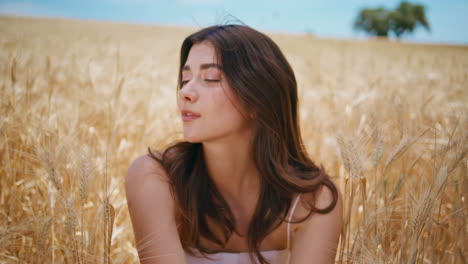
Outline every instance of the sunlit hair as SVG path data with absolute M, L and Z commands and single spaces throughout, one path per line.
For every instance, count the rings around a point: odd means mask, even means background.
M 189 36 L 183 41 L 181 49 L 178 85 L 177 89 L 181 89 L 181 78 L 182 70 L 192 46 L 206 40 L 214 46 L 217 59 L 231 88 L 246 112 L 255 114 L 252 120 L 253 133 L 251 157 L 261 175 L 261 189 L 258 203 L 246 235 L 251 259 L 256 256 L 261 264 L 268 263 L 259 252 L 260 244 L 265 238 L 285 221 L 294 195 L 300 193 L 313 193 L 323 185 L 329 188 L 333 195 L 333 201 L 325 208 L 316 208 L 313 202 L 309 206 L 310 214 L 296 222 L 303 222 L 313 213 L 327 214 L 335 207 L 338 194 L 335 186 L 323 168 L 319 168 L 309 157 L 302 141 L 299 124 L 297 84 L 293 70 L 277 45 L 267 36 L 249 27 L 241 25 L 222 25 L 205 28 Z M 201 143 L 177 142 L 172 144 L 161 153 L 154 153 L 148 148 L 150 155 L 164 166 L 169 176 L 173 196 L 176 200 L 177 210 L 176 214 L 179 234 L 184 250 L 191 254 L 195 253 L 191 249 L 197 249 L 203 253 L 217 253 L 201 246 L 201 236 L 217 244 L 223 249 L 232 234 L 237 233 L 235 220 L 228 205 L 209 176 L 203 154 L 203 147 Z M 216 235 L 207 223 L 208 219 L 223 230 L 223 236 Z

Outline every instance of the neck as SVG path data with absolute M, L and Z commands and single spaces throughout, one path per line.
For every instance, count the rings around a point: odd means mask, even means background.
M 246 136 L 242 137 L 240 136 L 235 139 L 213 142 L 203 142 L 203 152 L 209 175 L 226 201 L 234 211 L 236 207 L 244 207 L 248 204 L 255 206 L 260 192 L 260 175 L 252 159 L 251 144 L 250 137 Z

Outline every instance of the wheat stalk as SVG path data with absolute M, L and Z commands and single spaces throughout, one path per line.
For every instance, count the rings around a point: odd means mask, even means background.
M 3 32 L 0 44 L 0 57 L 6 62 L 0 72 L 0 156 L 0 263 L 134 263 L 138 261 L 131 224 L 126 207 L 122 179 L 130 162 L 143 153 L 148 145 L 164 146 L 171 141 L 183 138 L 176 105 L 175 91 L 180 41 L 193 30 L 58 20 L 15 18 L 0 16 Z M 468 238 L 467 221 L 468 174 L 467 153 L 468 145 L 467 70 L 466 47 L 410 45 L 379 40 L 357 41 L 271 34 L 288 58 L 297 79 L 304 146 L 314 162 L 322 163 L 343 192 L 345 210 L 344 223 L 337 256 L 337 263 L 465 263 L 468 258 L 466 242 Z M 149 236 L 136 247 L 146 247 L 154 237 Z

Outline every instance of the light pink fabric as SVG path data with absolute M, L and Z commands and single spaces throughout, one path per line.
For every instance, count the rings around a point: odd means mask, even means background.
M 251 263 L 248 252 L 233 253 L 229 252 L 218 252 L 220 253 L 208 254 L 207 255 L 210 259 L 205 258 L 201 257 L 193 256 L 186 254 L 187 263 L 191 264 L 246 264 Z M 289 263 L 290 253 L 290 223 L 295 209 L 300 198 L 300 193 L 296 198 L 288 218 L 287 229 L 287 248 L 282 250 L 277 250 L 261 251 L 261 254 L 272 264 L 285 264 Z
M 244 264 L 251 263 L 249 256 L 247 252 L 235 253 L 223 252 L 219 252 L 221 253 L 207 254 L 212 260 L 204 258 L 186 255 L 187 261 L 188 264 L 240 264 Z M 287 248 L 283 250 L 279 250 L 263 251 L 260 253 L 272 264 L 285 264 L 288 262 L 289 252 Z

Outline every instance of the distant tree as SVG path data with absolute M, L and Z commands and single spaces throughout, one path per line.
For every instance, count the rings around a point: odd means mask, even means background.
M 430 31 L 430 27 L 425 14 L 425 6 L 418 4 L 412 4 L 403 0 L 395 10 L 391 10 L 381 7 L 374 9 L 362 9 L 356 18 L 354 24 L 355 29 L 364 31 L 371 35 L 388 37 L 389 33 L 392 32 L 399 38 L 406 33 L 412 33 L 417 26 L 421 26 Z
M 365 9 L 361 10 L 356 20 L 355 19 L 354 28 L 359 29 L 366 31 L 368 34 L 378 36 L 383 36 L 387 37 L 390 29 L 389 16 L 390 18 L 390 11 L 382 7 L 375 9 Z
M 399 37 L 406 32 L 412 33 L 416 26 L 421 26 L 430 32 L 430 27 L 425 14 L 425 6 L 417 4 L 412 4 L 408 2 L 402 1 L 396 10 L 390 13 L 389 17 L 390 25 L 390 29 L 394 32 L 397 37 Z

